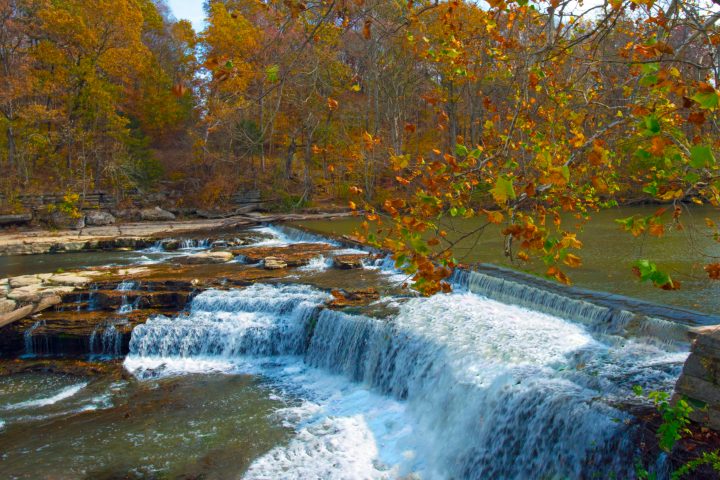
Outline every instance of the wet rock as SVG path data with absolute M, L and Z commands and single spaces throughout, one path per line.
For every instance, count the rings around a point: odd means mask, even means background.
M 287 264 L 288 267 L 295 267 L 307 265 L 312 259 L 320 255 L 335 249 L 333 245 L 318 243 L 300 243 L 292 245 L 282 246 L 252 247 L 233 250 L 234 255 L 240 255 L 244 258 L 246 263 L 257 263 L 262 261 L 268 257 L 273 257 L 278 259 Z
M 82 241 L 68 241 L 63 243 L 55 244 L 51 249 L 51 251 L 56 252 L 76 252 L 92 248 L 92 245 L 88 245 L 88 242 Z
M 145 221 L 166 221 L 175 220 L 175 215 L 168 211 L 162 209 L 157 206 L 153 208 L 142 209 L 140 212 L 140 218 Z
M 85 216 L 85 224 L 88 226 L 102 226 L 114 224 L 116 220 L 114 216 L 107 212 L 97 210 L 88 212 Z
M 170 240 L 162 242 L 162 246 L 164 250 L 169 251 L 175 251 L 179 249 L 181 245 L 179 241 L 172 239 L 174 240 Z
M 184 257 L 179 258 L 177 262 L 188 264 L 202 264 L 225 263 L 235 258 L 231 252 L 218 251 L 216 252 L 203 252 Z
M 333 267 L 341 269 L 359 269 L 363 268 L 363 259 L 367 258 L 368 254 L 350 254 L 346 255 L 338 255 L 333 258 Z
M 333 298 L 328 304 L 328 307 L 333 308 L 340 308 L 354 306 L 364 306 L 377 300 L 381 297 L 375 288 L 370 287 L 362 289 L 340 290 L 336 289 L 331 291 Z
M 264 268 L 268 270 L 275 270 L 284 269 L 288 267 L 287 263 L 281 259 L 277 257 L 270 256 L 263 259 Z

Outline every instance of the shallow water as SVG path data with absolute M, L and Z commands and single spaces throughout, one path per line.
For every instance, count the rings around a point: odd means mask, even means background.
M 0 436 L 0 470 L 3 478 L 33 479 L 120 478 L 234 478 L 248 467 L 252 460 L 288 437 L 289 430 L 273 420 L 272 413 L 285 405 L 273 397 L 272 391 L 250 375 L 192 375 L 139 382 L 133 379 L 116 381 L 103 378 L 82 378 L 44 374 L 23 374 L 0 379 L 0 417 L 4 423 Z
M 663 304 L 675 305 L 709 313 L 720 313 L 720 282 L 709 280 L 703 269 L 705 264 L 720 261 L 720 244 L 712 238 L 709 230 L 705 226 L 704 219 L 708 217 L 718 221 L 717 211 L 703 208 L 692 208 L 682 216 L 685 229 L 680 231 L 667 228 L 667 234 L 662 238 L 647 236 L 637 239 L 622 231 L 614 220 L 635 215 L 652 215 L 658 207 L 644 207 L 624 207 L 596 213 L 577 236 L 585 245 L 578 253 L 583 259 L 583 267 L 566 270 L 576 285 L 594 290 L 611 292 Z M 493 263 L 523 270 L 545 271 L 541 265 L 528 265 L 521 262 L 511 263 L 503 254 L 503 240 L 498 227 L 490 226 L 480 235 L 475 235 L 459 243 L 455 249 L 456 259 L 463 263 Z M 683 285 L 679 291 L 665 291 L 638 281 L 631 271 L 632 263 L 641 258 L 650 259 Z M 361 220 L 356 218 L 298 222 L 298 225 L 315 231 L 342 235 L 351 234 L 357 229 Z M 483 223 L 476 219 L 454 219 L 447 224 L 448 238 L 457 238 L 477 228 Z M 576 224 L 577 220 L 567 218 L 568 225 Z

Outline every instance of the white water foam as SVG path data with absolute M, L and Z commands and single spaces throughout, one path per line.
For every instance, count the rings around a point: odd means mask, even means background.
M 319 272 L 324 271 L 332 266 L 332 259 L 321 255 L 312 258 L 307 265 L 302 266 L 298 270 L 306 272 Z
M 140 377 L 195 372 L 251 373 L 265 377 L 289 406 L 278 413 L 282 422 L 295 429 L 296 435 L 288 444 L 274 449 L 251 465 L 247 478 L 396 478 L 410 474 L 426 478 L 577 478 L 613 474 L 621 478 L 632 474 L 635 445 L 631 416 L 613 404 L 632 401 L 632 386 L 638 384 L 650 389 L 665 389 L 673 385 L 687 353 L 665 351 L 657 346 L 633 340 L 620 341 L 591 332 L 584 326 L 545 314 L 496 302 L 468 292 L 399 301 L 399 314 L 385 320 L 316 309 L 328 295 L 304 285 L 254 285 L 242 291 L 205 291 L 193 300 L 189 316 L 156 317 L 134 330 L 125 367 Z
M 329 239 L 310 233 L 300 230 L 288 227 L 276 226 L 270 226 L 256 227 L 250 230 L 270 236 L 270 238 L 266 238 L 254 243 L 249 246 L 282 246 L 300 243 L 319 243 L 337 245 L 337 243 Z
M 3 406 L 2 409 L 7 410 L 14 410 L 31 408 L 42 407 L 54 404 L 71 397 L 75 395 L 80 391 L 87 386 L 87 382 L 82 383 L 70 386 L 63 389 L 51 397 L 40 398 Z

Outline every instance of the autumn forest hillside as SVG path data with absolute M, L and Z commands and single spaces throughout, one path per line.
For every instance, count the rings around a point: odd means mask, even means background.
M 720 206 L 720 171 L 715 154 L 720 145 L 717 120 L 720 41 L 720 6 L 707 0 L 504 1 L 208 0 L 206 28 L 196 33 L 188 22 L 175 20 L 163 0 L 0 0 L 0 157 L 3 210 L 19 209 L 14 199 L 21 193 L 110 191 L 119 199 L 161 192 L 177 204 L 221 208 L 237 192 L 257 190 L 278 210 L 337 203 L 364 211 L 365 240 L 393 250 L 436 290 L 452 262 L 450 245 L 436 248 L 444 236 L 439 217 L 478 217 L 486 224 L 503 224 L 507 252 L 523 260 L 539 256 L 548 266 L 548 275 L 566 282 L 564 268 L 578 266 L 580 241 L 561 222 L 563 214 L 580 216 L 621 203 L 650 202 L 662 204 L 654 216 L 625 218 L 621 224 L 631 235 L 659 235 L 680 224 L 684 207 L 695 202 Z M 648 268 L 642 273 L 659 286 L 673 289 L 673 282 Z M 377 238 L 368 223 L 384 221 Z M 720 277 L 720 268 L 709 264 L 709 276 Z M 708 228 L 717 235 L 715 223 L 708 218 Z

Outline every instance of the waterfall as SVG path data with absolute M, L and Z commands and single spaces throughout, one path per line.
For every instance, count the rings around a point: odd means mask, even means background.
M 417 473 L 423 478 L 552 478 L 633 477 L 637 427 L 631 415 L 617 405 L 635 404 L 632 386 L 664 390 L 672 388 L 687 353 L 674 352 L 640 338 L 615 341 L 614 336 L 562 318 L 516 306 L 511 306 L 468 292 L 397 301 L 398 315 L 382 319 L 318 309 L 329 295 L 306 285 L 253 285 L 243 290 L 206 291 L 193 298 L 188 314 L 172 319 L 158 315 L 133 330 L 126 367 L 141 376 L 154 370 L 209 371 L 221 360 L 239 371 L 251 370 L 279 382 L 281 391 L 293 391 L 317 404 L 309 418 L 298 424 L 298 443 L 276 448 L 252 467 L 248 478 L 266 478 L 275 473 L 298 478 L 329 467 L 306 470 L 312 464 L 353 458 L 379 448 L 363 466 L 392 473 L 390 478 Z M 354 431 L 359 446 L 339 441 Z M 341 377 L 348 383 L 319 388 Z M 376 477 L 356 471 L 354 476 Z M 302 444 L 317 445 L 308 451 Z
M 643 336 L 667 343 L 684 346 L 687 342 L 687 325 L 672 320 L 659 318 L 642 313 L 643 302 L 634 301 L 616 296 L 547 284 L 539 284 L 543 281 L 515 272 L 507 272 L 503 269 L 491 274 L 483 272 L 456 269 L 450 280 L 454 288 L 479 294 L 512 305 L 517 305 L 585 324 L 593 331 L 607 334 L 625 336 Z M 621 300 L 631 304 L 625 306 Z
M 43 334 L 42 338 L 42 343 L 38 344 L 41 341 L 34 337 L 34 333 L 37 329 L 46 325 L 45 320 L 40 320 L 36 322 L 24 332 L 24 343 L 25 349 L 24 356 L 32 357 L 39 354 L 48 353 L 49 349 L 48 340 Z
M 299 268 L 300 271 L 313 272 L 318 272 L 326 270 L 332 266 L 332 259 L 327 258 L 322 255 L 314 257 L 305 265 Z
M 119 357 L 122 353 L 122 335 L 117 329 L 115 323 L 108 321 L 97 325 L 93 330 L 89 339 L 89 349 L 91 357 Z
M 130 303 L 128 300 L 128 295 L 124 292 L 128 292 L 139 289 L 139 284 L 136 282 L 128 280 L 124 280 L 117 286 L 116 290 L 122 292 L 123 292 L 121 299 L 121 304 L 116 313 L 123 314 L 127 314 L 132 312 L 135 307 L 134 303 Z M 140 297 L 135 299 L 138 301 Z
M 429 459 L 439 478 L 590 478 L 614 473 L 619 478 L 629 478 L 633 475 L 634 427 L 625 424 L 631 417 L 609 402 L 632 402 L 632 386 L 636 384 L 663 389 L 672 388 L 686 353 L 669 353 L 643 342 L 626 342 L 621 346 L 604 343 L 582 327 L 545 314 L 503 304 L 467 293 L 409 300 L 391 322 L 326 310 L 320 315 L 304 360 L 310 365 L 339 374 L 406 401 L 418 424 L 418 435 L 431 441 L 418 447 L 423 458 Z
M 255 243 L 251 246 L 262 246 L 287 245 L 297 243 L 322 243 L 340 246 L 338 242 L 319 235 L 302 230 L 282 225 L 273 225 L 269 226 L 257 227 L 252 230 L 254 231 L 265 234 L 271 237 Z
M 209 248 L 210 243 L 210 239 L 207 238 L 203 239 L 185 239 L 181 240 L 180 245 L 180 249 L 191 250 L 189 249 L 196 250 L 200 250 Z
M 311 319 L 317 308 L 329 295 L 309 287 L 298 285 L 275 286 L 256 284 L 243 290 L 223 291 L 212 290 L 201 293 L 192 300 L 189 315 L 183 315 L 173 319 L 160 315 L 151 318 L 144 324 L 134 328 L 130 343 L 130 354 L 142 357 L 199 357 L 218 356 L 228 358 L 244 355 L 284 355 L 299 354 L 303 351 Z

